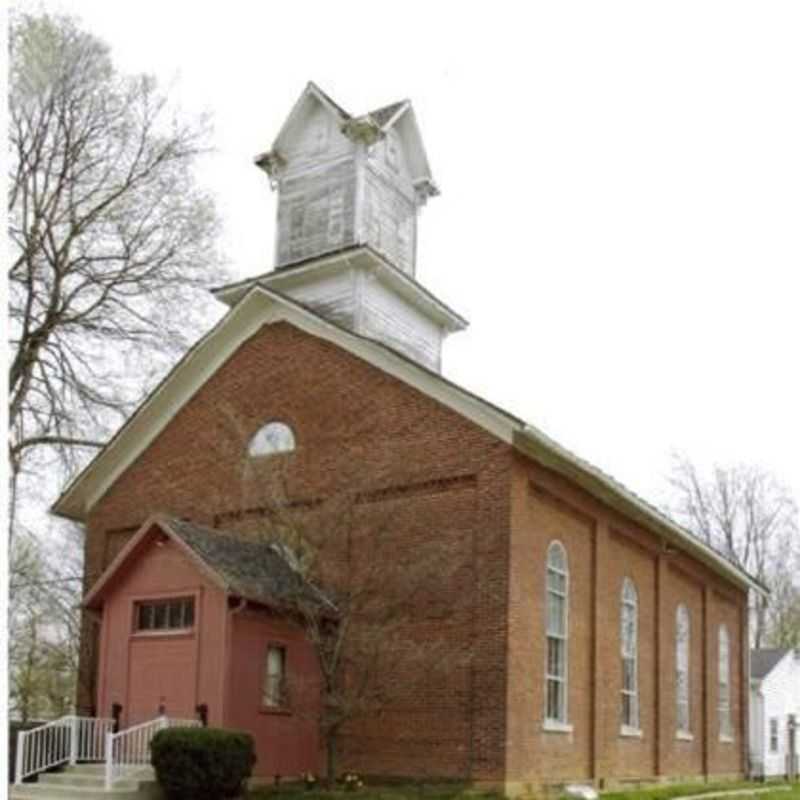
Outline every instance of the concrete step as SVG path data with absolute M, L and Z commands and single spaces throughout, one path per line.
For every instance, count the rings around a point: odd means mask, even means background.
M 82 774 L 91 775 L 95 774 L 104 775 L 105 773 L 105 763 L 80 763 L 75 765 L 66 765 L 63 769 L 64 773 Z
M 114 786 L 110 791 L 106 791 L 104 783 L 104 768 L 100 765 L 83 764 L 65 768 L 63 771 L 40 774 L 37 782 L 10 786 L 9 800 L 147 800 L 160 795 L 152 767 L 148 766 L 138 769 L 115 782 Z
M 9 795 L 10 800 L 142 800 L 143 796 L 139 791 L 121 790 L 112 790 L 107 792 L 103 789 L 73 786 L 62 786 L 44 783 L 31 783 L 20 786 L 12 786 Z
M 99 776 L 104 777 L 105 773 L 105 764 L 99 763 L 85 763 L 72 766 L 66 765 L 62 772 L 52 774 L 71 774 L 85 776 Z M 155 772 L 151 765 L 147 764 L 130 769 L 125 776 L 143 781 L 156 781 Z
M 64 772 L 40 774 L 38 784 L 52 784 L 60 786 L 66 786 L 83 787 L 103 789 L 105 784 L 105 775 L 98 773 Z M 132 791 L 138 791 L 140 781 L 127 779 L 115 781 L 114 788 Z

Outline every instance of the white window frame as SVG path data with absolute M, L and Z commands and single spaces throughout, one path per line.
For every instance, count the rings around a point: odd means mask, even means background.
M 676 610 L 675 657 L 675 700 L 676 722 L 676 737 L 680 739 L 691 739 L 691 643 L 691 620 L 688 608 L 683 604 L 679 604 Z
M 772 755 L 780 752 L 780 721 L 778 717 L 769 718 L 769 751 Z
M 719 626 L 718 637 L 718 711 L 719 739 L 723 742 L 733 742 L 733 731 L 731 707 L 731 679 L 730 658 L 730 638 L 727 626 L 723 624 Z
M 620 608 L 620 620 L 621 708 L 621 735 L 636 736 L 641 734 L 640 719 L 638 673 L 638 595 L 634 582 L 626 576 L 623 581 Z M 632 616 L 632 626 L 631 641 L 627 641 L 626 626 L 626 614 Z M 626 674 L 631 674 L 632 684 L 626 688 L 625 681 Z M 628 699 L 627 707 L 631 712 L 629 718 L 625 718 L 626 698 Z M 626 672 L 626 662 L 631 662 L 630 673 Z
M 560 541 L 554 540 L 548 546 L 546 562 L 545 597 L 545 643 L 544 726 L 547 730 L 569 732 L 572 728 L 568 722 L 568 653 L 569 623 L 569 570 L 566 550 Z M 549 631 L 550 607 L 550 595 L 559 597 L 563 600 L 562 609 L 562 634 Z M 559 642 L 563 652 L 561 661 L 563 674 L 549 673 L 549 647 L 551 639 Z M 553 718 L 549 713 L 549 688 L 551 683 L 558 684 L 559 715 Z M 551 575 L 563 578 L 563 592 L 552 587 L 550 579 Z

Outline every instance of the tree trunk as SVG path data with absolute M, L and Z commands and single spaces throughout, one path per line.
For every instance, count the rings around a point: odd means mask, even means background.
M 326 738 L 326 783 L 328 789 L 334 789 L 336 784 L 337 748 L 338 731 L 335 729 L 327 731 Z

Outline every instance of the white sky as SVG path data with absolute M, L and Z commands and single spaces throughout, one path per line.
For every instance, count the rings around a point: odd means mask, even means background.
M 86 27 L 107 41 L 121 70 L 153 72 L 165 86 L 171 83 L 185 109 L 214 114 L 217 152 L 202 169 L 202 182 L 216 194 L 225 225 L 224 249 L 238 278 L 271 269 L 275 197 L 251 157 L 267 149 L 307 80 L 313 79 L 345 108 L 357 113 L 407 96 L 413 100 L 441 197 L 432 200 L 421 215 L 417 278 L 473 323 L 445 345 L 445 374 L 525 418 L 647 497 L 662 502 L 670 450 L 680 449 L 700 463 L 746 461 L 771 469 L 800 496 L 800 46 L 800 5 L 786 2 L 483 2 L 203 2 L 60 0 L 43 6 L 80 15 Z

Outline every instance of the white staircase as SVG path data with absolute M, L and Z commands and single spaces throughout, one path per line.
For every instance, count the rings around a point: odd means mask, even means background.
M 15 800 L 99 800 L 106 797 L 115 800 L 141 800 L 150 796 L 157 798 L 161 796 L 150 761 L 150 742 L 157 731 L 172 727 L 198 727 L 201 721 L 189 719 L 174 719 L 162 716 L 148 722 L 114 733 L 113 720 L 75 717 L 65 717 L 19 734 L 15 778 L 9 797 Z M 35 775 L 36 782 L 29 780 Z
M 115 781 L 111 790 L 105 787 L 105 764 L 79 764 L 74 766 L 67 766 L 58 772 L 39 773 L 37 782 L 17 784 L 10 787 L 9 800 L 156 800 L 162 796 L 152 767 L 144 767 L 129 773 L 125 778 Z

